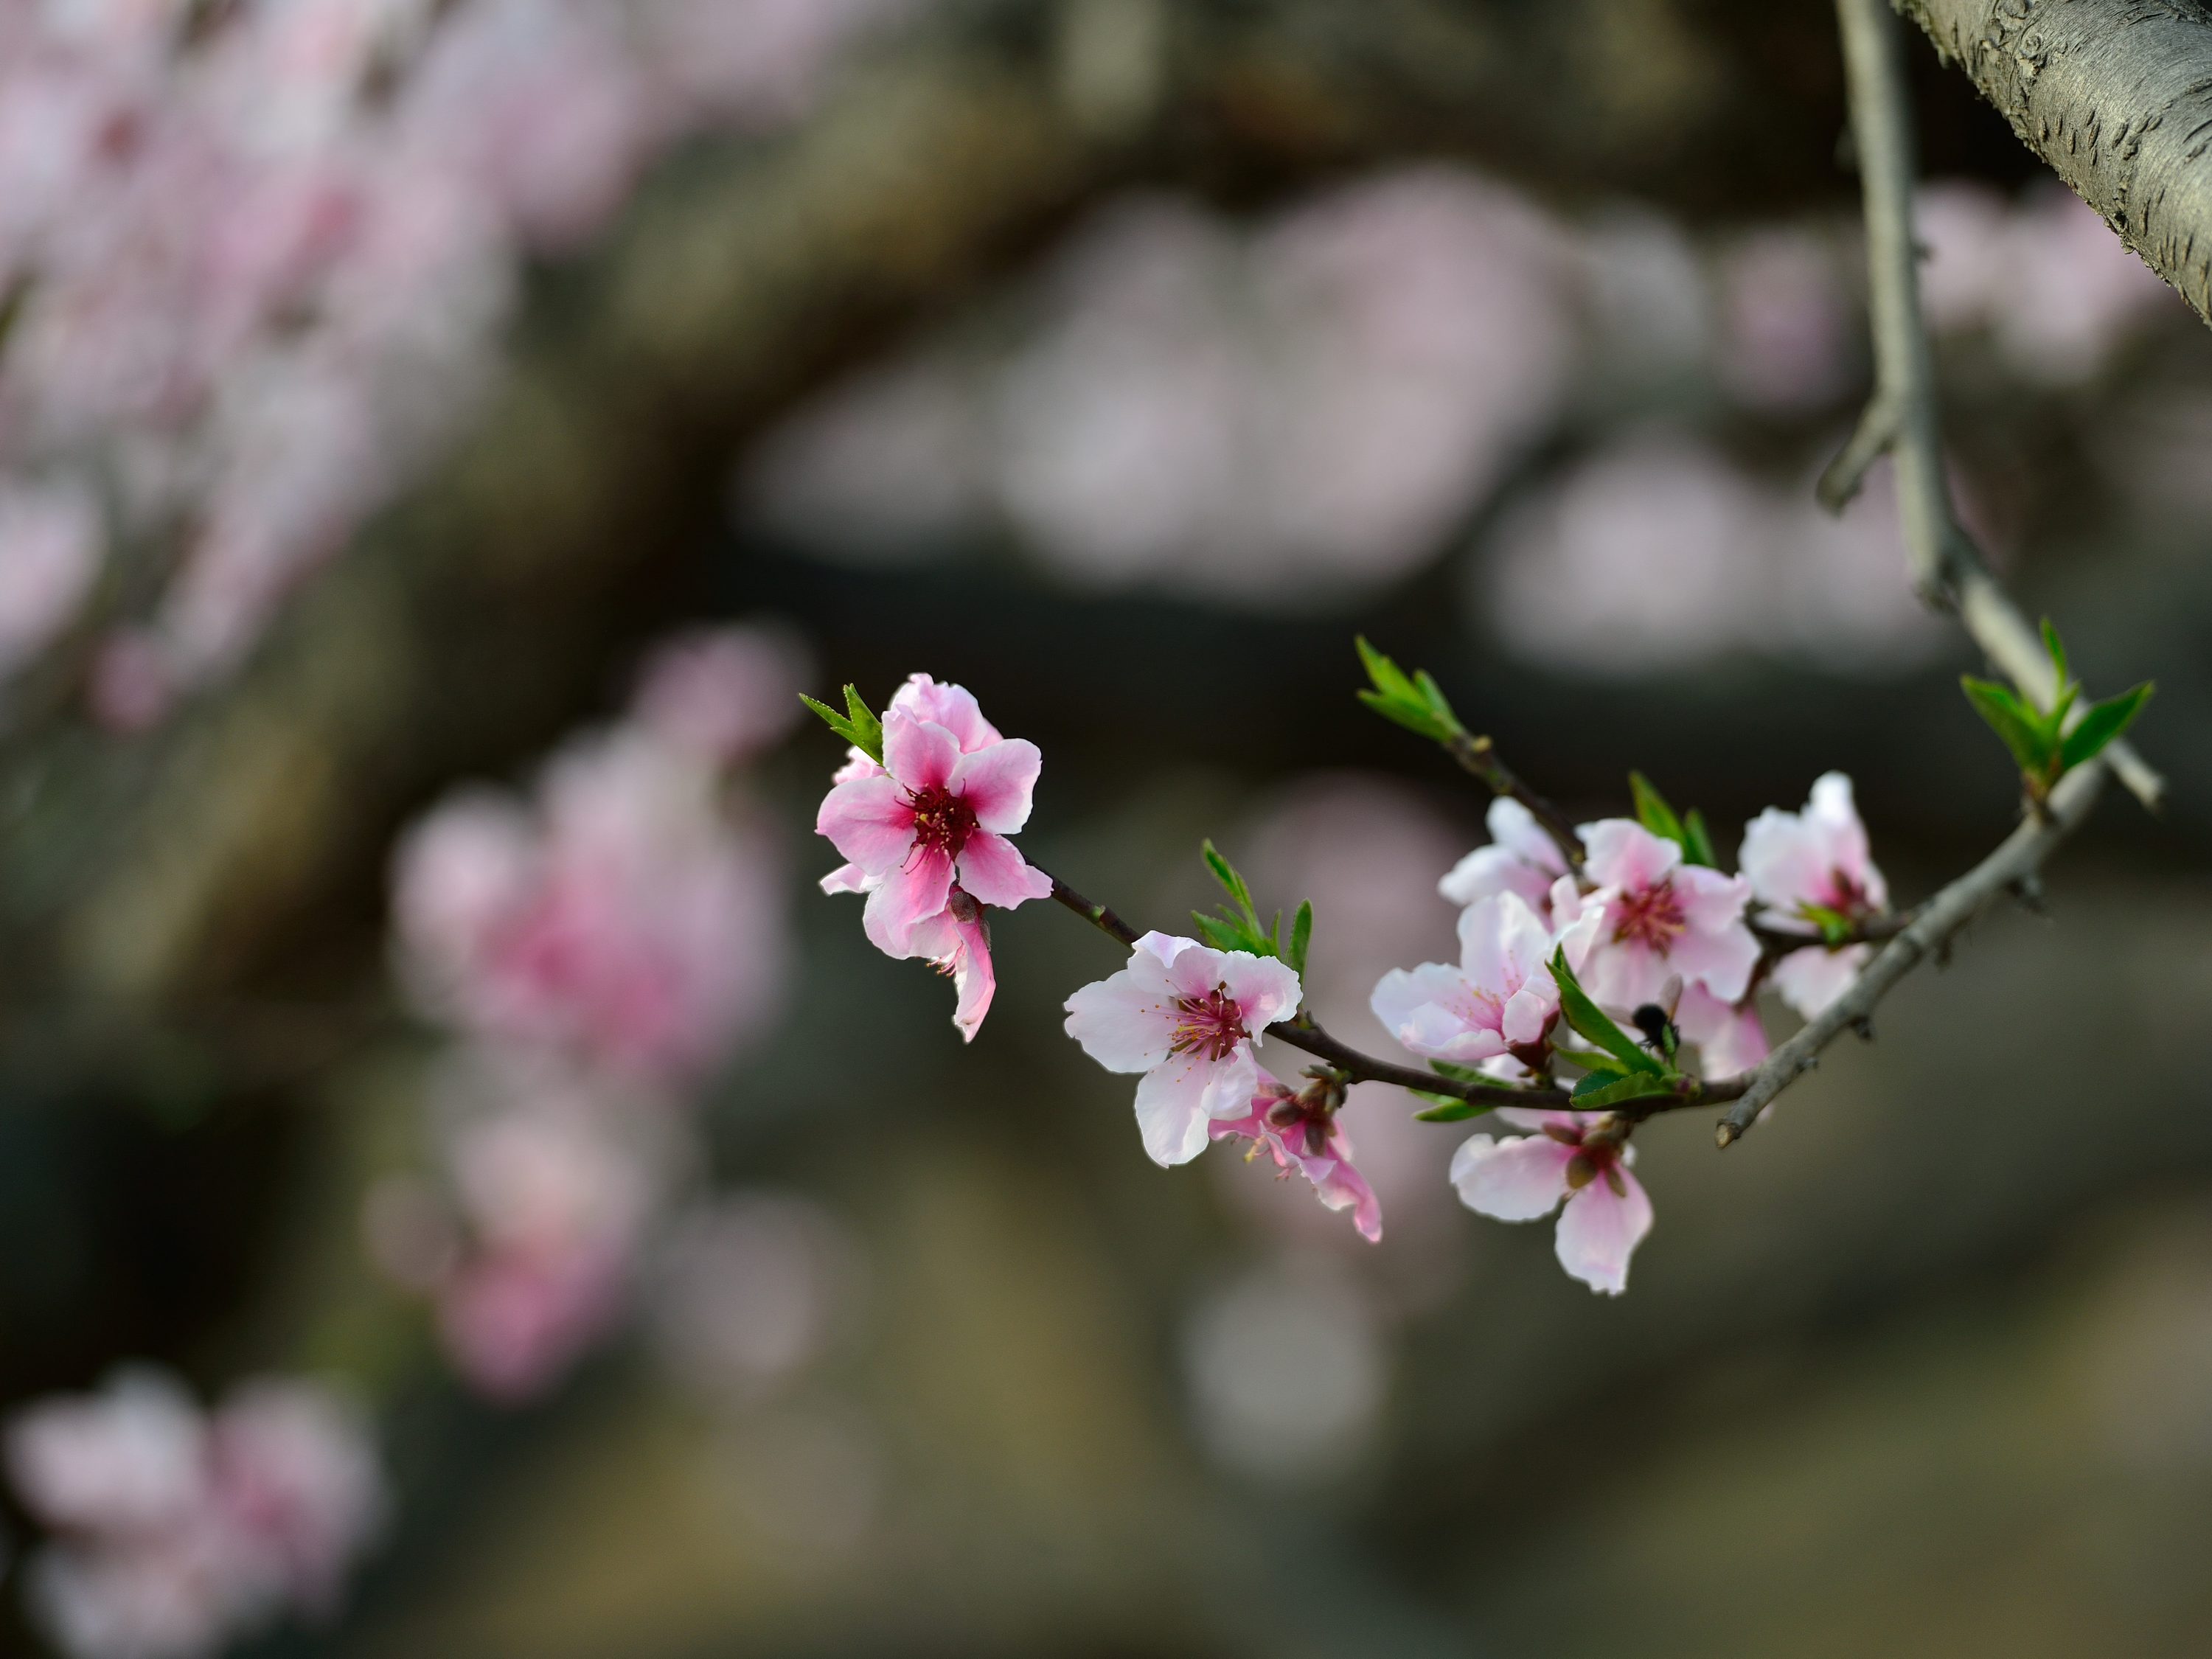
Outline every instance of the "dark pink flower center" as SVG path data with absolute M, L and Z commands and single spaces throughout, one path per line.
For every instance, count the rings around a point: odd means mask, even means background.
M 949 859 L 956 859 L 977 826 L 975 812 L 963 799 L 940 787 L 909 792 L 915 850 L 919 852 L 936 850 Z
M 1202 996 L 1179 998 L 1174 1004 L 1176 1018 L 1170 1048 L 1170 1054 L 1195 1053 L 1212 1061 L 1227 1059 L 1248 1036 L 1240 1005 L 1227 994 L 1225 986 L 1218 986 Z
M 1834 868 L 1830 872 L 1831 889 L 1825 902 L 1827 907 L 1849 918 L 1856 919 L 1870 913 L 1874 908 L 1865 888 L 1840 868 Z
M 1686 930 L 1686 916 L 1670 881 L 1623 893 L 1616 902 L 1615 943 L 1639 943 L 1664 955 L 1669 951 L 1673 939 Z

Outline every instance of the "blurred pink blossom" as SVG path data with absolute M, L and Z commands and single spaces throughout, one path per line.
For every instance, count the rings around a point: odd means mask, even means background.
M 382 1525 L 387 1505 L 383 1474 L 365 1425 L 347 1401 L 316 1382 L 271 1378 L 242 1383 L 210 1415 L 166 1372 L 139 1367 L 118 1371 L 100 1393 L 34 1401 L 8 1425 L 8 1469 L 25 1508 L 56 1535 L 33 1555 L 27 1571 L 31 1610 L 72 1659 L 199 1659 L 286 1612 L 322 1617 L 335 1612 L 346 1573 Z
M 71 621 L 85 600 L 99 572 L 105 544 L 98 505 L 82 488 L 69 483 L 0 485 L 0 678 L 17 671 Z
M 1844 274 L 1846 251 L 1836 240 L 1804 227 L 1771 227 L 1744 235 L 1724 250 L 1719 262 L 1720 325 L 1717 342 L 1717 369 L 1723 383 L 1741 401 L 1759 409 L 1790 410 L 1815 408 L 1832 403 L 1850 389 L 1853 369 L 1853 324 Z
M 669 1080 L 695 1078 L 773 1015 L 779 1000 L 785 942 L 780 861 L 759 830 L 727 816 L 718 797 L 718 769 L 635 727 L 622 726 L 574 742 L 549 764 L 532 804 L 477 790 L 458 794 L 409 832 L 396 854 L 394 906 L 405 972 L 427 1010 L 495 1040 L 549 1046 L 590 1064 Z

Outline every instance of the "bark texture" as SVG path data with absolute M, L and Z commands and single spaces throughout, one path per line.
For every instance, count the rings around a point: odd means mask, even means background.
M 2191 0 L 1894 0 L 1902 12 L 1925 30 L 1942 54 L 1960 65 L 2026 143 L 2106 219 L 2130 247 L 2181 293 L 2200 316 L 2212 322 L 2212 14 Z

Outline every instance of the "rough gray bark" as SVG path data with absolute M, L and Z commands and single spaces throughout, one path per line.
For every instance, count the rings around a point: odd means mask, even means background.
M 2026 143 L 2106 219 L 2130 248 L 2179 292 L 2206 321 L 2212 321 L 2212 15 L 2191 0 L 1893 0 L 1901 12 L 1925 30 L 1942 54 L 1962 68 Z

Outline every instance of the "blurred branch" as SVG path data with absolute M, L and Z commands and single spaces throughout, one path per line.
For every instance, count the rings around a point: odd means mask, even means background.
M 1887 0 L 1836 0 L 1850 97 L 1851 128 L 1863 186 L 1876 387 L 1860 428 L 1819 483 L 1820 500 L 1839 512 L 1875 456 L 1886 450 L 1893 455 L 1902 529 L 1918 587 L 1929 601 L 1954 609 L 1970 635 L 2037 708 L 2048 709 L 2057 689 L 2045 647 L 1957 522 L 1948 494 L 1932 357 L 1920 310 L 1912 199 L 1917 169 L 1899 27 Z M 2165 781 L 2123 741 L 2108 750 L 2112 769 L 2147 808 L 2157 809 Z
M 1766 1104 L 1816 1063 L 1820 1051 L 1843 1032 L 1861 1025 L 1887 992 L 1931 954 L 1940 957 L 1952 939 L 1995 899 L 2026 882 L 2089 813 L 2103 786 L 2107 766 L 2099 758 L 2074 769 L 2059 781 L 2043 815 L 2030 817 L 1986 859 L 1923 905 L 1908 927 L 1881 951 L 1845 993 L 1807 1024 L 1743 1079 L 1735 1103 L 1717 1127 L 1717 1144 L 1724 1149 L 1744 1133 Z
M 1897 0 L 1898 8 L 1926 32 L 1945 59 L 1961 67 L 2024 143 L 2110 223 L 2125 242 L 2209 321 L 2212 321 L 2212 169 L 2207 168 L 2205 135 L 2212 127 L 2212 16 L 2187 0 Z

